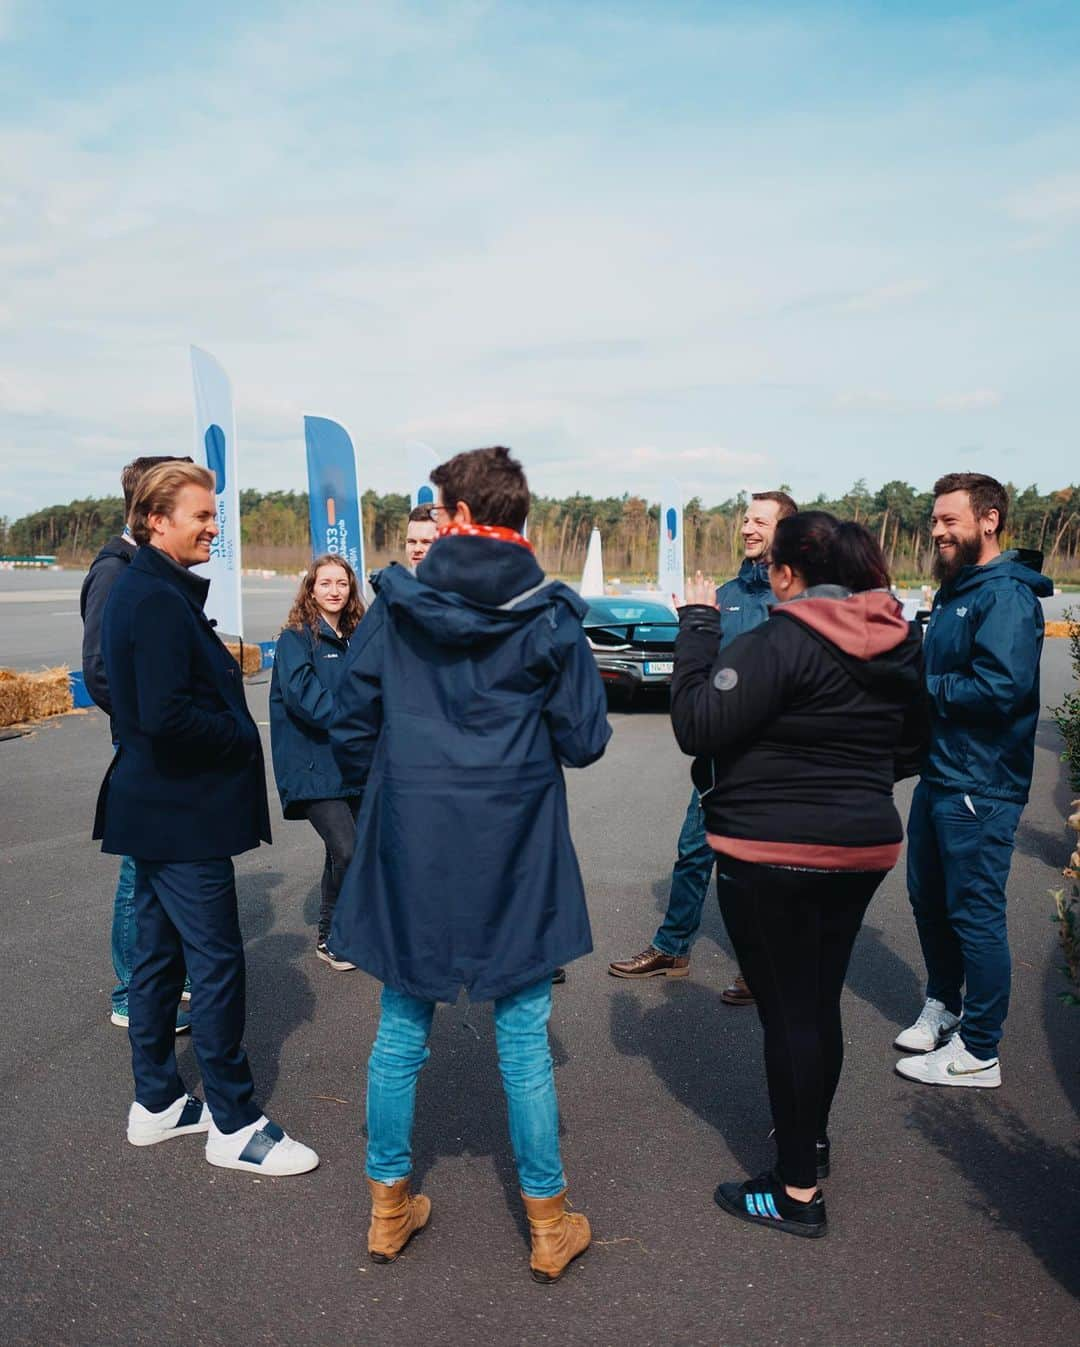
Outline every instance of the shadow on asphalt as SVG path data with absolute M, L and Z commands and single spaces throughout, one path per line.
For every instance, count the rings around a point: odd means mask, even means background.
M 297 1027 L 312 1020 L 317 1000 L 302 963 L 314 940 L 295 933 L 271 932 L 276 920 L 272 895 L 285 881 L 285 875 L 272 870 L 237 875 L 237 891 L 244 937 L 247 972 L 247 1005 L 245 1043 L 255 1080 L 257 1098 L 271 1099 L 279 1077 L 281 1050 Z
M 913 1099 L 908 1122 L 948 1159 L 977 1191 L 969 1205 L 995 1225 L 1022 1237 L 1052 1277 L 1075 1296 L 1080 1293 L 1080 1147 L 1067 1148 L 1042 1140 L 1011 1108 L 992 1099 L 972 1101 L 957 1100 L 953 1090 L 923 1092 Z M 985 1109 L 963 1108 L 968 1103 L 985 1103 Z M 977 1249 L 971 1255 L 977 1261 Z
M 746 1173 L 757 1173 L 776 1159 L 768 1135 L 772 1127 L 771 1112 L 766 1093 L 760 1033 L 731 1033 L 733 1011 L 722 1002 L 717 991 L 688 979 L 675 988 L 665 982 L 660 1003 L 644 1008 L 634 993 L 619 991 L 611 999 L 610 1030 L 613 1046 L 624 1057 L 645 1057 L 668 1093 L 722 1135 L 732 1155 Z M 747 1025 L 741 1012 L 736 1012 L 744 1032 Z
M 1062 959 L 1056 948 L 1047 966 L 1044 982 L 1043 1007 L 1044 1032 L 1055 1074 L 1062 1090 L 1074 1111 L 1080 1116 L 1080 1007 L 1064 1003 L 1060 997 L 1067 992 L 1068 984 L 1062 969 Z M 1078 1245 L 1076 1258 L 1080 1264 L 1080 1245 Z
M 885 934 L 881 929 L 864 923 L 856 940 L 845 984 L 852 993 L 875 1008 L 884 1018 L 901 1027 L 907 1024 L 924 1000 L 924 987 L 918 974 L 885 943 Z
M 321 883 L 316 883 L 309 891 L 304 900 L 303 907 L 303 916 L 305 923 L 313 930 L 313 939 L 318 927 L 318 922 L 321 903 Z

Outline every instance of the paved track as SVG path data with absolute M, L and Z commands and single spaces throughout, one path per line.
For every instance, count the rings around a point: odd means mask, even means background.
M 420 1091 L 416 1137 L 417 1174 L 435 1204 L 432 1227 L 393 1267 L 367 1261 L 361 1151 L 362 1070 L 376 1021 L 377 986 L 363 974 L 335 974 L 312 956 L 320 850 L 309 826 L 275 819 L 275 845 L 239 859 L 238 876 L 249 969 L 248 1043 L 260 1094 L 275 1118 L 321 1151 L 323 1166 L 309 1178 L 263 1181 L 206 1166 L 196 1138 L 138 1151 L 122 1140 L 130 1083 L 126 1035 L 108 1024 L 108 930 L 115 865 L 87 840 L 88 816 L 108 755 L 107 728 L 99 712 L 68 716 L 0 746 L 0 1024 L 0 1104 L 4 1141 L 0 1335 L 11 1346 L 266 1344 L 647 1344 L 1004 1347 L 1023 1341 L 1053 1347 L 1076 1342 L 1080 1285 L 1080 1201 L 1076 1115 L 1080 1102 L 1080 1011 L 1061 1007 L 1048 893 L 1067 848 L 1057 737 L 1048 721 L 1040 729 L 1035 790 L 1021 828 L 1010 890 L 1015 976 L 1000 1092 L 930 1090 L 895 1076 L 890 1040 L 921 1002 L 919 953 L 900 876 L 894 872 L 875 901 L 856 949 L 845 1004 L 848 1059 L 833 1121 L 834 1175 L 826 1184 L 832 1230 L 819 1245 L 740 1226 L 718 1212 L 710 1196 L 717 1180 L 755 1172 L 772 1159 L 758 1026 L 753 1012 L 724 1008 L 717 995 L 734 968 L 713 901 L 686 981 L 635 985 L 605 976 L 607 960 L 637 952 L 655 929 L 687 793 L 686 769 L 661 709 L 612 716 L 616 736 L 600 765 L 569 776 L 573 822 L 593 915 L 596 954 L 574 965 L 557 995 L 553 1034 L 572 1198 L 591 1216 L 597 1242 L 560 1285 L 543 1289 L 530 1281 L 487 1007 L 441 1009 Z M 1065 643 L 1051 642 L 1044 663 L 1044 701 L 1059 700 L 1067 675 Z M 180 1065 L 193 1086 L 198 1075 L 190 1040 L 181 1040 Z M 248 689 L 257 720 L 266 721 L 266 682 Z

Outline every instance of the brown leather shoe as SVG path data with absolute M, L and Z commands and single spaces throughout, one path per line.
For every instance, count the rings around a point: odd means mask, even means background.
M 689 970 L 689 956 L 670 956 L 650 945 L 641 953 L 628 960 L 609 963 L 609 974 L 622 978 L 647 978 L 656 976 L 679 977 L 687 977 Z
M 753 1005 L 756 1001 L 741 973 L 737 973 L 732 983 L 721 991 L 720 996 L 724 1003 L 733 1006 L 742 1006 Z
M 387 1186 L 368 1177 L 367 1181 L 372 1199 L 372 1213 L 368 1236 L 369 1255 L 376 1263 L 388 1263 L 395 1260 L 412 1236 L 424 1228 L 430 1218 L 431 1204 L 427 1196 L 411 1194 L 409 1176 Z
M 587 1248 L 591 1240 L 591 1228 L 584 1214 L 566 1211 L 566 1189 L 562 1193 L 550 1198 L 533 1198 L 522 1194 L 530 1228 L 531 1244 L 531 1274 L 534 1280 L 541 1283 L 551 1283 L 557 1281 L 569 1263 Z

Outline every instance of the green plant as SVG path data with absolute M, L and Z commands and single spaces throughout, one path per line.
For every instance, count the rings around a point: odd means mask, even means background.
M 1069 607 L 1065 611 L 1065 620 L 1069 625 L 1070 652 L 1075 684 L 1074 688 L 1066 694 L 1061 704 L 1051 709 L 1051 715 L 1061 734 L 1064 742 L 1062 758 L 1066 763 L 1071 785 L 1075 789 L 1080 789 L 1080 610 Z
M 1067 825 L 1077 833 L 1077 845 L 1063 871 L 1064 878 L 1071 882 L 1071 893 L 1062 888 L 1051 892 L 1055 905 L 1055 912 L 1051 919 L 1058 924 L 1058 936 L 1065 962 L 1062 969 L 1070 985 L 1070 990 L 1060 994 L 1060 999 L 1067 1004 L 1080 1007 L 1080 800 L 1073 800 Z

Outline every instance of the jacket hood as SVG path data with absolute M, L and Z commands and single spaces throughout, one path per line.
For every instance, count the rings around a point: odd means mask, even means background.
M 378 595 L 390 608 L 422 628 L 430 639 L 444 646 L 465 647 L 503 636 L 529 622 L 554 603 L 562 603 L 580 619 L 588 607 L 570 588 L 558 581 L 547 581 L 532 552 L 520 545 L 486 538 L 459 536 L 438 539 L 414 573 L 395 563 L 380 572 L 371 580 Z
M 984 565 L 963 567 L 952 582 L 944 583 L 939 592 L 949 596 L 970 591 L 984 584 L 1013 580 L 1026 585 L 1039 597 L 1048 597 L 1053 594 L 1053 583 L 1050 578 L 1041 574 L 1043 556 L 1041 552 L 1033 549 L 1011 549 L 1002 552 L 998 558 Z
M 902 605 L 892 594 L 884 590 L 852 592 L 840 586 L 820 585 L 809 589 L 795 599 L 773 607 L 772 616 L 790 618 L 802 624 L 820 641 L 830 647 L 855 679 L 864 686 L 891 686 L 912 684 L 919 682 L 922 648 L 921 637 L 903 616 Z

